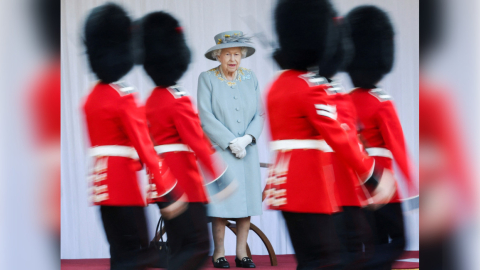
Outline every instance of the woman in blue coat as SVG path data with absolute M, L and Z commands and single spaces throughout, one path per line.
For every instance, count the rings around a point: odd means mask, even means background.
M 228 219 L 235 219 L 237 227 L 236 265 L 245 268 L 255 268 L 253 262 L 247 257 L 246 246 L 247 238 L 250 225 L 250 216 L 262 215 L 262 196 L 258 150 L 256 144 L 263 128 L 264 118 L 257 78 L 251 70 L 240 67 L 241 59 L 251 56 L 255 51 L 254 47 L 250 44 L 250 39 L 245 37 L 241 31 L 227 31 L 215 36 L 216 45 L 208 50 L 205 55 L 207 59 L 221 62 L 219 66 L 200 74 L 197 95 L 199 114 L 204 131 L 210 139 L 212 143 L 234 174 L 239 184 L 235 193 L 224 201 L 210 204 L 208 208 L 208 215 L 212 217 L 212 228 L 215 248 L 212 260 L 216 268 L 229 268 L 229 264 L 225 258 L 224 244 L 225 226 Z

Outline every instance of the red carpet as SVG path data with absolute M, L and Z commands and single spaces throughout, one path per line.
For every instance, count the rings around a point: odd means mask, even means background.
M 109 259 L 80 259 L 78 260 L 61 260 L 61 270 L 109 270 Z M 278 266 L 270 266 L 270 261 L 268 255 L 253 255 L 253 260 L 256 264 L 258 269 L 294 270 L 296 267 L 296 263 L 293 255 L 277 255 Z M 394 265 L 393 269 L 418 269 L 420 263 L 416 262 L 411 262 L 399 261 Z M 418 259 L 418 251 L 413 252 L 405 252 L 401 259 Z M 207 270 L 211 270 L 215 269 L 209 260 L 202 269 Z M 234 264 L 234 256 L 226 256 L 227 259 L 233 267 L 230 269 L 235 269 Z

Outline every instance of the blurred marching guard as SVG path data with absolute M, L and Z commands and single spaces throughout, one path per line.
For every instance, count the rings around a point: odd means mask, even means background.
M 111 269 L 141 269 L 145 268 L 148 242 L 147 226 L 144 212 L 145 200 L 135 172 L 143 167 L 138 158 L 144 163 L 149 171 L 159 197 L 168 197 L 168 201 L 177 198 L 182 194 L 177 185 L 175 179 L 162 179 L 158 157 L 151 142 L 145 118 L 136 102 L 134 88 L 117 81 L 129 72 L 134 63 L 131 42 L 131 19 L 119 5 L 109 3 L 93 9 L 86 20 L 84 35 L 90 67 L 99 80 L 87 97 L 83 108 L 91 146 L 90 154 L 94 159 L 94 169 L 91 176 L 93 193 L 92 197 L 94 205 L 99 205 L 104 229 L 110 246 Z M 169 210 L 176 206 L 172 205 Z
M 324 172 L 326 179 L 334 182 L 336 200 L 340 211 L 334 214 L 335 228 L 341 244 L 341 261 L 342 269 L 362 269 L 361 264 L 372 255 L 372 245 L 370 228 L 362 208 L 366 205 L 367 196 L 366 191 L 354 170 L 345 163 L 333 150 L 329 149 L 322 154 L 326 160 L 330 160 L 332 166 L 323 166 Z M 318 75 L 327 81 L 330 86 L 326 90 L 331 99 L 332 104 L 335 106 L 337 114 L 337 120 L 348 135 L 349 139 L 354 143 L 361 145 L 357 135 L 357 117 L 356 110 L 350 95 L 346 92 L 341 83 L 338 79 L 332 79 L 336 72 L 345 68 L 351 60 L 354 52 L 350 41 L 348 24 L 340 17 L 335 17 L 334 26 L 336 33 L 332 38 L 332 42 L 335 52 L 331 58 L 320 62 L 319 66 Z
M 267 94 L 267 108 L 272 139 L 271 147 L 275 154 L 274 164 L 270 171 L 265 191 L 268 208 L 282 211 L 295 252 L 298 264 L 297 269 L 339 269 L 339 246 L 331 214 L 338 210 L 334 196 L 332 183 L 324 177 L 323 166 L 330 162 L 323 157 L 322 152 L 333 150 L 339 158 L 354 170 L 362 182 L 378 182 L 380 175 L 385 171 L 379 167 L 374 166 L 374 160 L 361 152 L 357 141 L 353 141 L 337 120 L 337 112 L 334 101 L 329 94 L 330 85 L 326 79 L 306 71 L 311 67 L 316 67 L 323 61 L 327 61 L 333 56 L 335 44 L 332 37 L 334 26 L 334 11 L 329 1 L 315 0 L 307 0 L 301 1 L 286 0 L 278 2 L 275 12 L 275 25 L 279 40 L 280 47 L 273 56 L 282 69 L 288 69 L 280 74 L 272 84 Z M 390 198 L 393 190 L 387 188 L 377 189 L 374 194 L 379 204 Z M 386 172 L 379 183 L 383 186 L 394 180 L 390 173 Z
M 138 30 L 140 34 L 144 52 L 139 54 L 145 70 L 152 79 L 156 85 L 146 102 L 145 111 L 149 126 L 150 133 L 157 153 L 163 159 L 163 163 L 177 181 L 179 186 L 185 191 L 188 208 L 177 217 L 165 219 L 165 229 L 167 233 L 170 249 L 169 254 L 168 269 L 199 269 L 207 257 L 210 247 L 205 204 L 209 201 L 205 188 L 203 178 L 197 165 L 197 157 L 204 170 L 208 189 L 213 197 L 220 199 L 232 192 L 235 182 L 225 182 L 228 176 L 226 168 L 222 167 L 219 159 L 214 158 L 214 150 L 202 130 L 198 116 L 193 107 L 190 97 L 176 84 L 187 69 L 190 62 L 190 51 L 186 44 L 182 28 L 177 20 L 169 14 L 164 12 L 155 12 L 147 15 L 140 21 Z M 162 208 L 168 205 L 163 198 L 150 200 L 156 203 Z
M 369 155 L 375 157 L 375 162 L 392 171 L 392 160 L 394 159 L 408 182 L 408 190 L 411 195 L 416 195 L 404 137 L 401 125 L 390 95 L 375 86 L 392 69 L 394 57 L 394 30 L 389 18 L 385 12 L 374 6 L 361 6 L 350 11 L 346 17 L 350 25 L 352 41 L 355 49 L 355 57 L 346 69 L 355 88 L 351 91 L 350 95 L 355 105 L 359 122 L 359 133 Z M 375 255 L 365 264 L 364 269 L 391 269 L 391 264 L 402 254 L 405 244 L 405 236 L 402 211 L 399 194 L 397 191 L 388 204 L 373 212 L 367 211 L 375 242 Z

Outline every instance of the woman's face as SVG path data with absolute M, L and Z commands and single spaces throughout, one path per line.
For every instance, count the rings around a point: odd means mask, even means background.
M 222 49 L 222 50 L 218 59 L 220 61 L 222 69 L 230 73 L 231 72 L 235 72 L 238 68 L 240 64 L 242 56 L 241 53 L 241 48 L 239 47 L 236 47 L 232 48 L 228 48 Z

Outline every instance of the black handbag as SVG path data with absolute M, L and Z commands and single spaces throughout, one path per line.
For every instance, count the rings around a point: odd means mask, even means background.
M 163 229 L 163 225 L 164 221 L 162 217 L 160 217 L 155 231 L 155 235 L 153 239 L 150 243 L 150 247 L 153 251 L 154 249 L 156 259 L 154 261 L 150 266 L 156 268 L 167 268 L 168 262 L 168 252 L 169 250 L 167 241 L 163 241 L 163 234 L 162 236 L 161 234 Z M 157 241 L 157 234 L 160 235 L 159 239 Z

